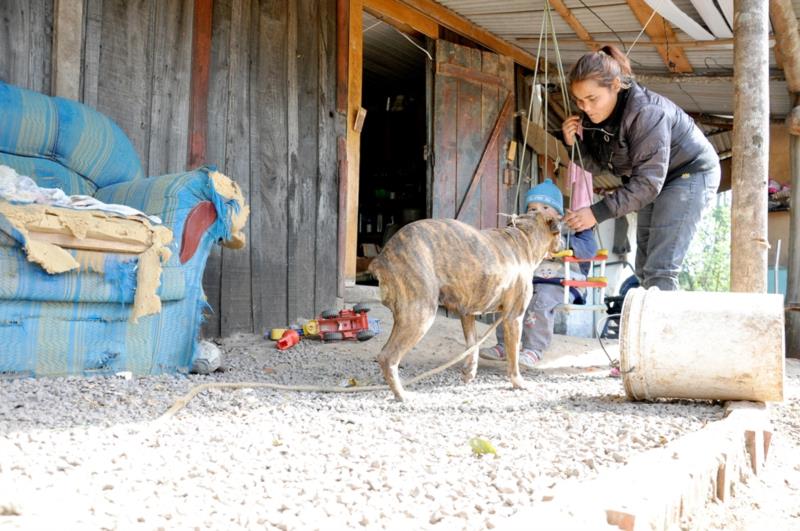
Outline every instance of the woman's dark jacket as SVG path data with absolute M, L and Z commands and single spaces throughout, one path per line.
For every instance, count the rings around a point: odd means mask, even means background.
M 691 118 L 669 99 L 633 83 L 631 88 L 620 91 L 617 104 L 611 116 L 600 124 L 593 124 L 585 117 L 583 140 L 579 140 L 584 168 L 595 175 L 607 171 L 622 178 L 623 186 L 591 207 L 597 223 L 637 211 L 653 201 L 666 183 L 683 175 L 710 170 L 719 164 L 719 158 L 714 148 Z

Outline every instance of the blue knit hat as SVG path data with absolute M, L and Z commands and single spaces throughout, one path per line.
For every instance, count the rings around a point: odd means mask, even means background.
M 529 189 L 526 195 L 526 205 L 534 202 L 544 204 L 550 206 L 556 210 L 560 215 L 564 215 L 563 206 L 563 197 L 561 192 L 551 179 L 547 179 L 542 183 L 537 185 Z

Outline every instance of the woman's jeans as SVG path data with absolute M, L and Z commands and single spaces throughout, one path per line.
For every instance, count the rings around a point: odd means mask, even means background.
M 654 201 L 637 212 L 637 251 L 635 264 L 636 274 L 642 286 L 646 288 L 655 286 L 662 290 L 679 290 L 678 276 L 685 256 L 706 207 L 714 197 L 720 182 L 720 167 L 708 171 L 683 175 L 665 184 Z

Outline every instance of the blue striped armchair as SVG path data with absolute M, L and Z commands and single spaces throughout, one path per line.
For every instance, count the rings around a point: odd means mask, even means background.
M 140 255 L 114 252 L 94 252 L 95 267 L 79 267 L 59 274 L 50 274 L 26 255 L 26 234 L 18 232 L 0 213 L 0 376 L 40 376 L 113 374 L 120 371 L 147 374 L 187 371 L 198 353 L 198 336 L 206 301 L 202 286 L 203 270 L 213 244 L 244 245 L 241 229 L 248 212 L 238 187 L 212 168 L 146 178 L 133 146 L 120 128 L 104 115 L 73 101 L 43 95 L 0 82 L 0 163 L 32 178 L 41 187 L 60 188 L 67 194 L 89 195 L 106 203 L 123 204 L 161 218 L 163 225 L 172 231 L 171 256 L 163 263 L 157 292 L 161 310 L 137 319 L 130 318 L 136 293 Z M 65 245 L 64 250 L 77 258 L 81 251 Z

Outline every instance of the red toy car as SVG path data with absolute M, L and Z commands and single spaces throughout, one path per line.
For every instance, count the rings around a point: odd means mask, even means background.
M 303 325 L 304 336 L 318 336 L 324 341 L 351 339 L 356 339 L 360 341 L 365 341 L 372 338 L 375 334 L 369 327 L 369 321 L 367 315 L 369 307 L 362 304 L 356 304 L 352 310 L 344 309 L 338 312 L 331 310 L 325 310 L 318 319 L 309 321 Z

